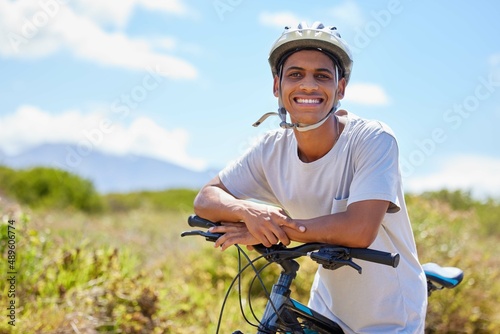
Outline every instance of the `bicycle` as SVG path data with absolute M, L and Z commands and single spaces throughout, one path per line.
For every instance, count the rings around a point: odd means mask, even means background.
M 268 248 L 261 245 L 254 245 L 253 248 L 262 255 L 251 260 L 241 248 L 237 245 L 239 251 L 243 253 L 249 263 L 241 269 L 229 287 L 222 306 L 217 327 L 217 334 L 220 328 L 224 307 L 228 294 L 235 282 L 245 270 L 251 267 L 263 287 L 264 283 L 260 279 L 260 274 L 267 265 L 258 270 L 253 263 L 263 258 L 270 263 L 278 263 L 283 270 L 269 292 L 264 288 L 268 300 L 260 321 L 253 311 L 252 313 L 258 324 L 252 324 L 244 314 L 240 294 L 240 309 L 245 320 L 257 328 L 257 334 L 289 333 L 298 334 L 339 334 L 344 333 L 340 326 L 335 322 L 290 297 L 292 284 L 297 275 L 300 265 L 295 259 L 306 255 L 325 268 L 333 270 L 346 265 L 362 274 L 362 268 L 352 260 L 353 258 L 391 266 L 395 268 L 399 265 L 399 254 L 364 248 L 354 248 L 318 243 L 307 243 L 288 248 L 282 244 L 274 245 Z M 450 289 L 455 287 L 463 280 L 463 270 L 453 267 L 442 267 L 435 263 L 428 263 L 423 265 L 427 280 L 428 292 L 429 297 L 432 292 L 446 288 Z M 184 231 L 180 236 L 203 236 L 208 241 L 215 242 L 222 234 L 198 230 Z M 209 228 L 219 224 L 194 215 L 188 217 L 188 224 L 192 227 Z M 236 331 L 232 334 L 244 334 L 240 331 Z

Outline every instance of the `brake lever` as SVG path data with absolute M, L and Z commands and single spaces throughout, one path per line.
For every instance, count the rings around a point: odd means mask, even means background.
M 336 248 L 335 250 L 324 248 L 317 252 L 311 252 L 309 255 L 311 259 L 322 265 L 325 269 L 334 270 L 339 268 L 345 265 L 347 265 L 358 271 L 359 275 L 362 273 L 362 269 L 360 266 L 353 262 L 351 258 L 346 258 L 347 253 L 344 248 Z
M 341 265 L 347 265 L 358 271 L 359 274 L 362 274 L 362 268 L 351 260 L 351 259 L 347 260 L 336 260 L 337 263 Z
M 213 233 L 205 231 L 198 230 L 194 230 L 192 231 L 186 231 L 181 233 L 181 237 L 190 236 L 201 236 L 205 237 L 206 240 L 209 241 L 215 242 L 222 234 L 220 233 Z

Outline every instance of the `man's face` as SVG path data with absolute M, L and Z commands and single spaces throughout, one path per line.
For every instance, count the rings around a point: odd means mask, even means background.
M 280 88 L 279 77 L 275 75 L 274 82 L 274 95 L 279 98 L 279 90 L 281 89 L 282 104 L 290 114 L 292 122 L 298 122 L 308 124 L 312 124 L 322 119 L 333 107 L 336 100 L 343 98 L 345 83 L 343 78 L 336 85 L 336 73 L 333 61 L 326 55 L 320 51 L 312 50 L 303 50 L 294 53 L 288 57 L 283 65 L 283 72 L 281 86 Z M 338 92 L 335 98 L 336 89 Z

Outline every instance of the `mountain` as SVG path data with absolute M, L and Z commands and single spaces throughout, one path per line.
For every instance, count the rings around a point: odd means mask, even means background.
M 126 155 L 114 155 L 91 149 L 86 150 L 82 147 L 66 144 L 43 144 L 14 156 L 0 155 L 0 164 L 16 169 L 20 169 L 37 166 L 43 166 L 62 169 L 92 181 L 97 190 L 102 193 L 119 192 L 128 192 L 144 190 L 160 190 L 172 188 L 185 188 L 198 189 L 211 179 L 217 171 L 194 171 L 175 164 L 153 158 L 130 154 Z

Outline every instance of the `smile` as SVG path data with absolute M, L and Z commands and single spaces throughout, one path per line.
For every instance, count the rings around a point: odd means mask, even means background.
M 293 100 L 297 103 L 302 104 L 317 104 L 321 103 L 323 99 L 317 98 L 296 98 Z

